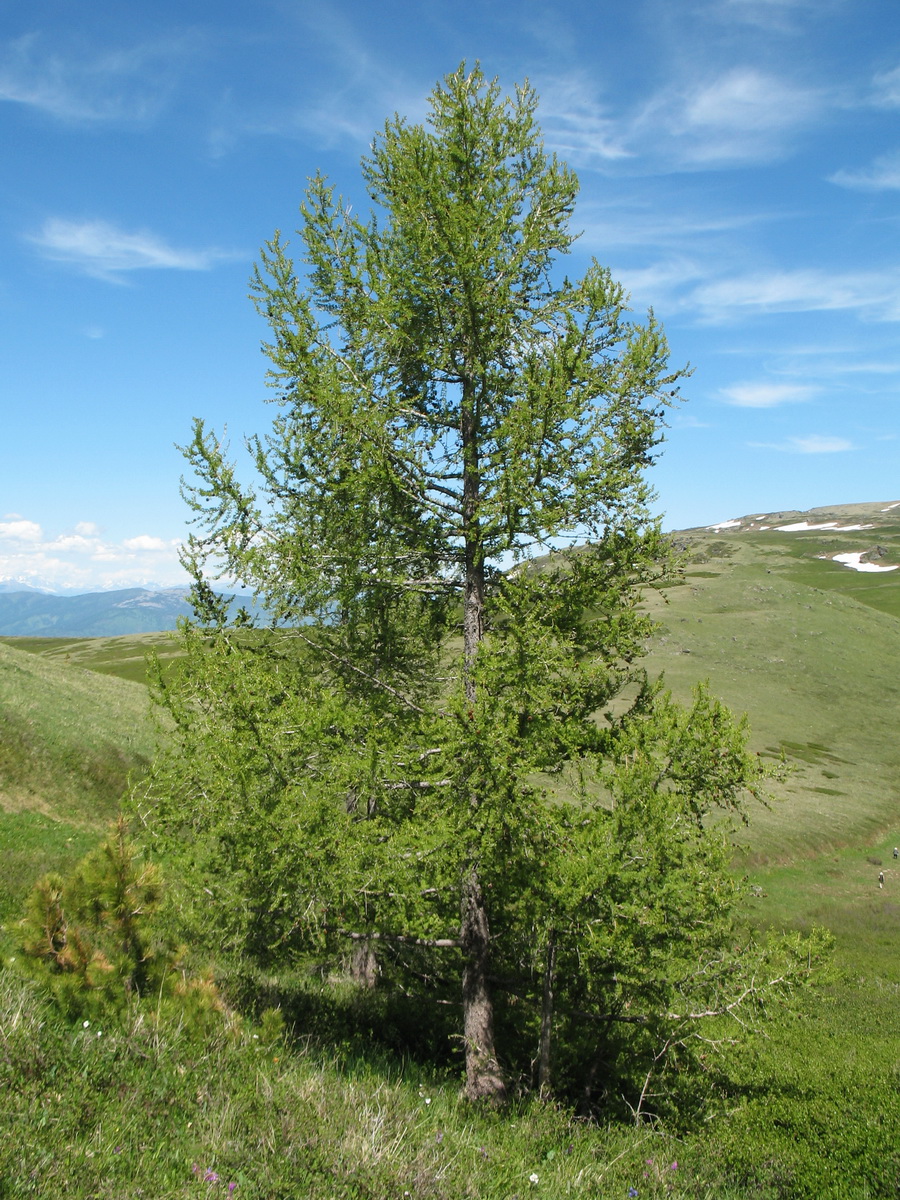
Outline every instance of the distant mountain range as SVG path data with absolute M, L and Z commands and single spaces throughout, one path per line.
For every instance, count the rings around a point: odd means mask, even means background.
M 45 589 L 36 588 L 22 581 L 15 579 L 0 578 L 0 594 L 12 592 L 30 592 L 42 594 L 46 594 Z
M 25 588 L 19 584 L 19 591 L 0 590 L 0 637 L 105 637 L 175 630 L 179 618 L 192 616 L 187 588 L 173 588 L 155 591 L 141 588 L 62 596 Z
M 850 568 L 853 573 L 866 573 L 872 584 L 884 584 L 877 593 L 876 605 L 893 611 L 900 588 L 900 501 L 822 507 L 804 512 L 788 511 L 735 518 L 673 535 L 679 548 L 696 541 L 698 537 L 713 542 L 722 538 L 767 546 L 773 551 L 787 536 L 795 554 L 810 563 L 831 559 L 819 569 Z M 18 580 L 0 579 L 0 637 L 110 637 L 175 630 L 179 619 L 192 616 L 187 587 L 151 588 L 140 587 L 123 590 L 61 595 L 37 589 Z M 253 613 L 257 608 L 249 598 L 243 596 L 236 599 Z M 858 576 L 860 587 L 866 581 Z M 874 601 L 876 592 L 866 598 Z

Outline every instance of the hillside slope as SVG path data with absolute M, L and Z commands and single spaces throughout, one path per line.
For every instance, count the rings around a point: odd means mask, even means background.
M 147 690 L 139 684 L 52 661 L 0 644 L 0 808 L 9 811 L 29 809 L 79 824 L 100 825 L 114 814 L 130 772 L 144 770 L 153 753 L 154 736 Z
M 139 683 L 102 674 L 0 644 L 0 862 L 0 922 L 19 917 L 26 893 L 36 878 L 48 870 L 67 871 L 95 843 L 116 813 L 129 780 L 146 770 L 156 742 L 147 689 Z
M 773 762 L 783 756 L 792 773 L 775 791 L 772 810 L 754 809 L 748 840 L 758 860 L 789 861 L 843 846 L 867 846 L 888 838 L 900 842 L 900 744 L 895 734 L 900 707 L 900 568 L 900 532 L 900 501 L 754 515 L 672 535 L 685 556 L 684 580 L 663 594 L 651 593 L 647 604 L 661 625 L 645 664 L 652 676 L 661 672 L 676 695 L 687 700 L 694 685 L 704 679 L 735 711 L 749 714 L 752 747 Z M 0 806 L 26 808 L 91 820 L 112 811 L 130 770 L 141 770 L 153 751 L 146 690 L 124 679 L 100 677 L 96 671 L 143 680 L 145 651 L 153 649 L 168 659 L 178 648 L 164 635 L 105 639 L 22 639 L 0 646 Z
M 749 841 L 760 856 L 786 859 L 900 834 L 900 745 L 895 734 L 900 707 L 900 570 L 885 569 L 900 564 L 900 505 L 887 502 L 838 506 L 805 512 L 760 514 L 674 535 L 686 558 L 684 583 L 650 599 L 650 608 L 661 624 L 647 663 L 651 673 L 664 672 L 667 685 L 684 698 L 698 680 L 708 679 L 714 692 L 750 718 L 753 747 L 764 756 L 786 759 L 793 773 L 776 789 L 772 811 L 755 811 Z M 852 570 L 843 557 L 864 568 Z

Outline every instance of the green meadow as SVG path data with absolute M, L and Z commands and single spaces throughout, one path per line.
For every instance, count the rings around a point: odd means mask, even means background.
M 738 527 L 678 533 L 685 569 L 678 583 L 646 599 L 660 625 L 646 663 L 681 698 L 700 680 L 750 721 L 751 747 L 783 775 L 772 781 L 770 806 L 753 805 L 734 864 L 754 885 L 745 921 L 758 930 L 828 928 L 835 939 L 832 965 L 793 1014 L 773 1012 L 766 1037 L 753 1037 L 710 1066 L 696 1109 L 665 1125 L 586 1121 L 546 1100 L 516 1101 L 503 1115 L 473 1110 L 461 1102 L 458 1069 L 411 1050 L 407 1033 L 423 1016 L 389 997 L 359 995 L 345 981 L 284 976 L 220 981 L 235 1010 L 213 1030 L 133 1014 L 109 1028 L 67 1024 L 17 968 L 16 923 L 33 879 L 48 870 L 66 871 L 100 839 L 127 789 L 147 768 L 159 737 L 145 686 L 145 653 L 176 654 L 169 635 L 95 639 L 6 639 L 0 646 L 0 913 L 5 967 L 0 974 L 0 1197 L 366 1197 L 549 1197 L 844 1198 L 895 1197 L 900 1187 L 900 859 L 900 746 L 897 735 L 900 646 L 900 572 L 857 572 L 820 555 L 859 552 L 882 564 L 900 563 L 900 517 L 884 503 L 744 519 Z M 870 530 L 777 531 L 778 524 L 873 524 Z

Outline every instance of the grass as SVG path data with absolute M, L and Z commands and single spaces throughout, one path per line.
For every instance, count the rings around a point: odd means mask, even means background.
M 815 555 L 883 545 L 891 562 L 900 562 L 900 529 L 893 514 L 884 514 L 879 528 L 855 533 L 786 533 L 753 530 L 728 533 L 695 530 L 679 537 L 689 556 L 684 583 L 650 599 L 650 608 L 662 625 L 646 665 L 653 674 L 661 671 L 677 696 L 686 698 L 697 679 L 709 679 L 712 690 L 737 711 L 750 714 L 753 747 L 766 759 L 784 758 L 792 770 L 784 784 L 775 788 L 773 809 L 754 813 L 749 839 L 756 861 L 791 861 L 849 846 L 864 846 L 899 834 L 900 747 L 893 732 L 900 690 L 894 665 L 900 658 L 900 574 L 859 574 Z M 853 506 L 820 515 L 846 523 L 878 519 L 878 506 Z M 802 514 L 784 514 L 783 525 Z
M 257 1026 L 200 1040 L 176 1025 L 160 1028 L 135 1013 L 118 1028 L 61 1028 L 35 995 L 7 972 L 0 976 L 0 1077 L 18 1086 L 3 1093 L 4 1125 L 17 1133 L 0 1142 L 0 1196 L 176 1197 L 228 1195 L 257 1200 L 403 1197 L 472 1198 L 625 1195 L 636 1180 L 643 1196 L 697 1195 L 671 1168 L 683 1144 L 655 1130 L 601 1129 L 572 1122 L 566 1113 L 536 1100 L 518 1105 L 502 1116 L 472 1110 L 460 1100 L 458 1083 L 356 1046 L 325 1055 L 308 1039 L 267 1041 Z M 648 1157 L 663 1164 L 661 1186 L 643 1179 Z
M 156 738 L 146 689 L 138 684 L 63 665 L 0 645 L 0 804 L 8 811 L 30 809 L 74 823 L 102 824 L 113 816 L 132 772 L 145 769 L 154 752 Z
M 21 914 L 24 900 L 37 878 L 51 871 L 62 873 L 68 872 L 98 841 L 98 831 L 92 826 L 74 825 L 30 811 L 11 813 L 0 811 L 0 845 L 3 851 L 3 870 L 0 879 L 0 923 L 15 921 Z
M 180 1021 L 156 1022 L 152 1011 L 132 1010 L 119 1022 L 64 1025 L 30 984 L 0 969 L 0 1118 L 13 1135 L 0 1140 L 0 1197 L 132 1197 L 234 1196 L 256 1200 L 384 1200 L 406 1196 L 450 1200 L 523 1200 L 527 1197 L 637 1197 L 706 1200 L 863 1200 L 896 1195 L 900 1169 L 895 1136 L 900 1118 L 896 985 L 874 980 L 848 988 L 840 979 L 790 1023 L 775 1023 L 770 1036 L 729 1060 L 729 1072 L 711 1080 L 718 1096 L 701 1125 L 683 1129 L 586 1122 L 537 1097 L 515 1102 L 501 1114 L 471 1108 L 461 1100 L 459 1078 L 387 1052 L 348 1029 L 344 1039 L 321 1038 L 314 1023 L 273 1038 L 271 1022 L 235 1024 L 201 1036 Z
M 171 633 L 163 632 L 117 637 L 87 638 L 15 637 L 0 638 L 0 645 L 5 645 L 14 650 L 28 653 L 59 665 L 74 666 L 138 683 L 146 683 L 147 654 L 154 653 L 165 663 L 179 655 L 178 645 Z
M 3 865 L 0 875 L 0 923 L 17 915 L 35 878 L 48 871 L 67 871 L 97 840 L 116 813 L 128 783 L 145 771 L 155 750 L 157 737 L 146 688 L 139 683 L 87 670 L 62 657 L 25 652 L 0 643 L 0 843 Z

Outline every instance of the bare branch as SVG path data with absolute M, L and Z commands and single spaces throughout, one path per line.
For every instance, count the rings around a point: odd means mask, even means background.
M 407 707 L 424 716 L 426 711 L 396 689 L 350 662 L 342 656 L 316 642 L 298 630 L 294 631 L 294 635 L 318 652 L 322 653 L 381 689 L 392 695 Z

